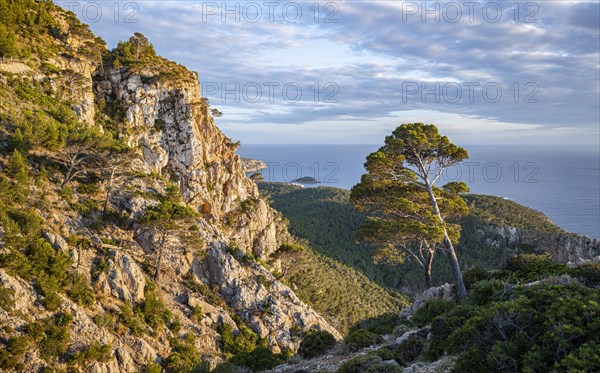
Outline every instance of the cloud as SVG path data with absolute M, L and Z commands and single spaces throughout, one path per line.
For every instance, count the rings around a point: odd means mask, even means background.
M 246 2 L 227 3 L 230 10 L 239 4 L 237 14 L 222 12 L 220 2 L 171 1 L 138 1 L 137 23 L 123 22 L 128 10 L 122 8 L 116 25 L 109 3 L 103 4 L 103 17 L 90 27 L 113 46 L 136 31 L 144 33 L 155 45 L 158 52 L 197 71 L 203 84 L 215 84 L 220 89 L 207 98 L 225 114 L 218 122 L 229 134 L 250 142 L 278 142 L 286 131 L 292 131 L 298 139 L 309 141 L 316 136 L 320 142 L 372 142 L 373 134 L 380 136 L 404 119 L 432 118 L 443 124 L 461 140 L 479 138 L 481 142 L 521 142 L 527 134 L 530 142 L 598 142 L 600 79 L 598 72 L 600 8 L 597 2 L 478 2 L 471 14 L 462 2 L 427 2 L 427 10 L 418 2 L 383 1 L 345 2 L 318 3 L 318 14 L 313 2 L 277 2 L 271 13 L 260 1 L 261 20 L 251 23 L 257 14 Z M 302 88 L 302 97 L 293 101 L 282 89 L 287 84 Z M 221 88 L 234 89 L 238 82 L 240 87 L 238 103 L 232 94 L 221 96 Z M 255 103 L 251 98 L 257 84 L 263 95 Z M 267 92 L 269 82 L 278 83 L 271 100 Z M 462 16 L 455 22 L 457 9 L 447 4 L 458 4 Z M 290 20 L 298 15 L 298 5 L 303 13 L 296 23 Z M 437 9 L 438 20 L 430 10 Z M 303 131 L 311 132 L 311 136 L 303 136 Z M 324 102 L 326 97 L 338 102 Z

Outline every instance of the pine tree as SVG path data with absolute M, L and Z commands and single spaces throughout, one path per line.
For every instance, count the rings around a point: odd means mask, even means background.
M 459 299 L 466 298 L 466 290 L 454 246 L 460 237 L 460 225 L 447 223 L 447 219 L 454 219 L 466 215 L 468 207 L 459 194 L 469 191 L 465 184 L 453 182 L 445 185 L 441 188 L 434 186 L 445 169 L 460 162 L 468 157 L 466 150 L 451 143 L 448 138 L 439 134 L 436 126 L 420 123 L 402 124 L 386 139 L 384 146 L 368 156 L 365 166 L 368 172 L 362 177 L 361 182 L 352 189 L 351 200 L 358 210 L 366 213 L 368 218 L 361 228 L 358 237 L 381 244 L 385 248 L 379 252 L 385 257 L 392 258 L 398 255 L 409 254 L 425 268 L 426 283 L 431 284 L 431 264 L 436 250 L 442 250 L 448 254 Z

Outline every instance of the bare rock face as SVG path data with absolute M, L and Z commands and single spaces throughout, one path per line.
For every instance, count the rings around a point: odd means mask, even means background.
M 146 283 L 145 277 L 143 272 L 137 263 L 128 255 L 115 250 L 111 250 L 110 255 L 113 259 L 109 259 L 108 282 L 113 295 L 124 301 L 128 301 L 134 304 L 144 299 L 144 290 Z
M 539 253 L 548 253 L 557 261 L 573 265 L 579 265 L 589 262 L 600 262 L 600 241 L 583 236 L 566 232 L 562 233 L 551 233 L 512 227 L 500 226 L 488 224 L 478 224 L 476 233 L 474 238 L 478 239 L 483 243 L 495 247 L 505 247 L 518 252 L 522 248 L 532 248 Z
M 417 297 L 414 302 L 410 308 L 413 313 L 425 305 L 429 300 L 434 299 L 440 299 L 448 301 L 452 301 L 456 299 L 455 291 L 453 285 L 447 283 L 437 287 L 432 287 L 426 290 Z
M 130 146 L 138 146 L 142 149 L 143 157 L 150 171 L 168 176 L 174 175 L 178 182 L 184 201 L 197 209 L 206 217 L 222 223 L 226 218 L 227 224 L 221 228 L 243 250 L 250 251 L 261 257 L 266 257 L 277 249 L 286 230 L 279 216 L 261 199 L 256 185 L 246 177 L 240 158 L 235 152 L 236 145 L 226 138 L 214 124 L 208 106 L 200 96 L 200 88 L 196 76 L 187 70 L 187 78 L 178 81 L 160 80 L 158 72 L 149 70 L 133 73 L 126 69 L 112 69 L 96 77 L 95 89 L 99 97 L 107 102 L 117 102 L 125 111 L 127 140 Z M 129 201 L 130 209 L 135 212 L 144 208 L 143 202 L 138 198 Z
M 241 165 L 243 170 L 247 173 L 252 172 L 256 172 L 267 168 L 267 165 L 261 160 L 252 159 L 246 158 L 241 158 Z
M 258 263 L 244 266 L 230 254 L 226 253 L 220 247 L 214 247 L 208 250 L 209 254 L 201 264 L 195 275 L 202 279 L 208 278 L 209 282 L 219 285 L 222 293 L 229 305 L 233 307 L 249 326 L 263 338 L 267 339 L 272 347 L 295 351 L 299 346 L 300 340 L 291 334 L 291 330 L 298 328 L 302 330 L 316 329 L 329 331 L 337 340 L 341 339 L 341 335 L 333 328 L 319 315 L 300 300 L 289 287 L 277 281 L 272 274 Z
M 37 293 L 27 284 L 22 280 L 16 277 L 11 276 L 4 270 L 0 268 L 0 283 L 2 288 L 7 289 L 11 289 L 14 293 L 13 298 L 15 302 L 12 304 L 12 308 L 25 314 L 35 313 L 39 311 L 34 304 L 37 299 Z

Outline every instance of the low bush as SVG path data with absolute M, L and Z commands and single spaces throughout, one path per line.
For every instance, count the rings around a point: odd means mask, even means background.
M 391 313 L 387 313 L 377 316 L 368 318 L 360 321 L 351 327 L 349 331 L 350 332 L 360 329 L 364 329 L 368 330 L 373 333 L 381 335 L 392 333 L 395 327 L 402 321 L 400 316 L 398 312 Z
M 335 345 L 336 341 L 332 334 L 326 331 L 315 330 L 310 332 L 305 336 L 301 342 L 299 347 L 298 354 L 304 358 L 309 359 L 323 354 L 329 349 Z
M 568 273 L 568 267 L 564 264 L 554 262 L 548 252 L 540 255 L 534 254 L 522 254 L 508 260 L 505 266 L 505 270 L 509 271 L 515 278 L 525 282 L 530 282 L 554 275 L 560 275 Z
M 76 352 L 71 356 L 69 360 L 74 363 L 79 364 L 83 364 L 90 361 L 96 361 L 106 363 L 112 359 L 112 346 L 107 344 L 101 344 L 95 341 L 88 346 Z
M 165 359 L 163 366 L 167 372 L 208 372 L 209 370 L 201 360 L 200 352 L 195 348 L 195 335 L 189 332 L 184 339 L 171 339 L 171 345 L 173 346 L 171 354 Z
M 383 342 L 383 338 L 380 336 L 365 329 L 358 329 L 348 334 L 348 335 L 344 340 L 344 345 L 351 351 L 357 351 L 365 347 L 368 347 Z
M 240 352 L 230 359 L 230 362 L 235 365 L 249 368 L 253 371 L 261 371 L 271 369 L 285 361 L 285 357 L 279 354 L 274 354 L 268 347 L 259 346 L 250 352 L 244 351 Z
M 596 287 L 600 286 L 600 263 L 587 263 L 572 269 L 571 268 L 570 275 L 578 279 L 584 284 L 591 287 Z
M 23 336 L 9 338 L 6 342 L 6 347 L 0 350 L 0 368 L 2 369 L 11 370 L 9 369 L 21 370 L 24 368 L 23 364 L 19 362 L 20 358 L 26 351 L 29 343 L 27 337 Z
M 397 347 L 394 355 L 399 364 L 408 365 L 417 360 L 424 350 L 425 346 L 425 342 L 424 338 L 416 334 L 414 334 L 404 341 Z
M 72 322 L 73 318 L 72 314 L 60 313 L 54 316 L 27 324 L 24 329 L 27 335 L 35 341 L 39 350 L 41 357 L 47 360 L 57 359 L 67 352 L 70 339 L 68 325 Z
M 337 373 L 399 373 L 403 371 L 399 365 L 384 363 L 381 357 L 374 353 L 370 353 L 348 360 L 342 364 L 337 371 Z
M 447 301 L 442 299 L 430 299 L 426 304 L 417 310 L 413 315 L 412 320 L 417 326 L 422 327 L 431 322 L 434 318 L 447 312 L 455 307 L 455 303 L 451 301 Z

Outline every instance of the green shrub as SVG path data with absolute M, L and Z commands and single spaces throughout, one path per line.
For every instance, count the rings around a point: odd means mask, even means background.
M 79 193 L 88 195 L 93 196 L 98 194 L 99 192 L 99 185 L 96 183 L 83 183 L 85 184 L 80 184 L 77 188 L 77 192 Z
M 145 330 L 143 326 L 143 321 L 138 315 L 134 314 L 132 307 L 130 303 L 126 303 L 121 309 L 120 319 L 122 324 L 127 327 L 132 334 L 136 336 L 142 335 Z
M 255 349 L 259 342 L 259 337 L 250 329 L 244 325 L 240 325 L 238 334 L 234 334 L 232 326 L 226 323 L 224 323 L 217 329 L 221 336 L 221 348 L 224 353 L 232 355 L 235 355 L 243 351 L 248 352 Z
M 395 359 L 395 355 L 393 351 L 391 351 L 387 346 L 379 349 L 370 353 L 370 354 L 374 354 L 378 356 L 384 361 L 392 360 Z
M 559 371 L 576 372 L 596 372 L 600 371 L 600 343 L 596 342 L 590 342 L 582 345 L 563 359 L 557 364 L 555 366 Z
M 513 273 L 516 278 L 526 282 L 530 282 L 554 275 L 560 275 L 568 273 L 568 268 L 566 265 L 555 262 L 548 253 L 545 253 L 540 255 L 532 254 L 522 254 L 510 259 L 505 265 L 505 269 Z
M 154 284 L 148 283 L 145 289 L 145 298 L 139 309 L 144 320 L 148 325 L 154 328 L 160 325 L 168 324 L 171 320 L 172 314 L 165 306 L 158 296 L 156 292 Z
M 357 351 L 365 347 L 368 347 L 383 342 L 383 338 L 376 334 L 364 329 L 358 329 L 348 334 L 348 335 L 344 340 L 344 345 L 351 351 Z
M 505 290 L 505 283 L 500 280 L 496 279 L 490 279 L 477 282 L 471 286 L 471 288 L 468 299 L 470 303 L 478 305 L 484 305 L 498 299 Z
M 156 363 L 149 363 L 145 365 L 142 370 L 143 373 L 161 373 L 164 371 L 163 370 L 160 364 Z
M 1 287 L 0 290 L 0 308 L 5 309 L 3 310 L 11 311 L 13 307 L 15 290 L 13 289 Z
M 171 354 L 166 358 L 163 367 L 169 372 L 180 372 L 185 371 L 189 372 L 198 367 L 202 364 L 201 357 L 195 346 L 195 335 L 189 332 L 184 339 L 171 339 L 171 345 L 173 346 Z
M 382 335 L 391 333 L 394 329 L 401 321 L 400 315 L 397 311 L 393 313 L 386 313 L 381 315 L 368 318 L 360 321 L 354 325 L 350 328 L 349 332 L 360 329 L 365 329 L 376 334 Z
M 413 315 L 412 320 L 417 326 L 422 327 L 429 323 L 436 317 L 447 312 L 455 307 L 455 303 L 451 301 L 447 301 L 442 299 L 431 299 L 426 302 L 426 304 L 417 310 Z
M 315 330 L 310 332 L 303 338 L 301 342 L 298 350 L 298 354 L 304 358 L 309 359 L 318 356 L 323 355 L 329 349 L 335 345 L 336 341 L 332 334 L 326 331 Z
M 69 297 L 79 305 L 87 306 L 91 306 L 95 301 L 95 297 L 93 289 L 89 287 L 87 281 L 84 277 L 79 275 L 75 275 L 72 281 L 71 286 L 68 292 Z
M 204 317 L 203 310 L 201 306 L 195 306 L 193 310 L 192 311 L 192 320 L 195 320 L 196 322 L 200 322 L 203 318 Z
M 113 358 L 112 353 L 112 346 L 107 344 L 101 344 L 95 341 L 91 344 L 80 351 L 75 352 L 70 358 L 70 361 L 79 364 L 83 364 L 89 361 L 96 361 L 105 363 L 109 361 Z
M 489 278 L 489 272 L 479 267 L 475 267 L 467 270 L 463 272 L 463 278 L 466 288 L 469 290 L 474 283 L 484 280 Z
M 23 369 L 23 364 L 18 362 L 22 355 L 26 352 L 28 345 L 28 338 L 24 336 L 10 337 L 6 343 L 6 347 L 0 351 L 0 368 L 8 370 L 10 369 L 21 370 Z
M 63 314 L 59 313 L 52 317 L 27 324 L 24 329 L 25 331 L 36 343 L 41 356 L 46 360 L 59 358 L 67 352 L 70 339 L 70 335 L 68 329 L 68 325 L 72 322 L 73 318 L 71 314 Z
M 578 278 L 584 285 L 592 287 L 596 287 L 600 286 L 600 263 L 587 263 L 580 266 L 571 269 L 570 273 L 573 277 Z
M 425 347 L 425 342 L 424 338 L 416 334 L 414 334 L 404 341 L 397 347 L 394 355 L 399 364 L 408 365 L 417 360 L 420 355 L 422 354 Z
M 478 316 L 479 308 L 469 305 L 462 304 L 464 305 L 459 305 L 448 312 L 433 319 L 431 323 L 431 337 L 429 341 L 429 345 L 425 355 L 428 360 L 432 361 L 436 360 L 443 355 L 446 347 L 446 341 L 449 335 L 464 324 L 469 318 Z
M 58 195 L 66 201 L 69 202 L 71 202 L 73 198 L 73 191 L 70 187 L 66 186 L 64 186 L 59 190 Z
M 261 371 L 271 369 L 280 364 L 285 360 L 280 354 L 275 354 L 267 347 L 260 346 L 249 352 L 243 350 L 230 359 L 230 362 L 237 366 L 246 367 L 254 371 Z
M 511 370 L 518 371 L 549 371 L 565 363 L 565 368 L 572 364 L 574 369 L 579 364 L 594 364 L 594 354 L 588 354 L 589 347 L 597 346 L 600 341 L 599 325 L 597 321 L 600 317 L 600 290 L 588 288 L 577 284 L 563 285 L 542 284 L 515 288 L 502 298 L 497 298 L 492 302 L 478 306 L 460 306 L 434 320 L 431 331 L 432 335 L 430 342 L 437 350 L 435 354 L 426 353 L 427 357 L 441 354 L 440 345 L 445 353 L 459 355 L 453 371 L 468 372 L 495 371 Z M 579 354 L 585 363 L 579 361 Z
M 0 368 L 3 370 L 10 370 L 16 368 L 19 364 L 19 357 L 13 355 L 8 352 L 9 351 L 4 350 L 0 350 Z
M 303 247 L 293 243 L 285 242 L 281 244 L 278 250 L 285 252 L 299 252 L 303 250 Z
M 92 317 L 92 320 L 98 327 L 103 328 L 110 330 L 114 329 L 114 321 L 113 317 L 110 313 L 106 312 L 102 312 Z

